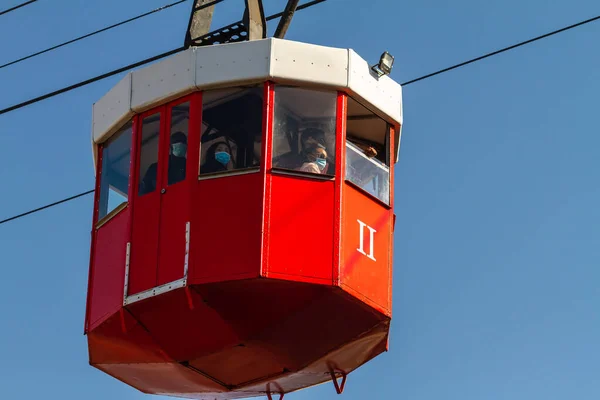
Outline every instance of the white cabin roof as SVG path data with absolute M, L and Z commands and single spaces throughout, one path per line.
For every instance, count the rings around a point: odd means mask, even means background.
M 137 114 L 169 101 L 199 90 L 244 85 L 267 81 L 309 87 L 344 91 L 384 118 L 401 126 L 403 122 L 402 101 L 402 87 L 388 76 L 378 77 L 372 72 L 368 63 L 352 50 L 327 47 L 273 38 L 259 40 L 191 48 L 147 67 L 130 72 L 117 84 L 93 105 L 92 138 L 94 153 L 97 145 L 107 140 L 124 124 Z M 397 162 L 400 145 L 400 130 L 395 137 Z

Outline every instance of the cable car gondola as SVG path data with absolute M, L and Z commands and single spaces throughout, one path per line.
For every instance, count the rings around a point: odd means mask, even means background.
M 393 165 L 398 159 L 402 114 L 402 87 L 350 49 L 332 48 L 273 38 L 257 40 L 192 48 L 145 68 L 130 72 L 94 105 L 92 135 L 96 177 L 90 268 L 85 327 L 91 365 L 143 392 L 189 398 L 231 398 L 280 395 L 331 380 L 339 394 L 349 373 L 386 350 L 392 311 Z

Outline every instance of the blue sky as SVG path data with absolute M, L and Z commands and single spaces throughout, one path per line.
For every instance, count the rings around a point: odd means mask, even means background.
M 458 399 L 590 399 L 600 397 L 598 371 L 600 356 L 600 223 L 600 183 L 598 114 L 600 21 L 514 51 L 405 87 L 405 117 L 400 160 L 396 167 L 395 208 L 398 215 L 394 245 L 394 313 L 389 351 L 349 376 L 343 399 L 385 398 L 419 400 Z M 2 398 L 141 399 L 146 396 L 88 366 L 83 324 L 87 281 L 92 198 L 88 196 L 0 227 L 0 341 Z M 392 78 L 402 82 L 501 47 L 600 14 L 596 0 L 526 1 L 425 0 L 418 2 L 333 0 L 297 13 L 286 38 L 336 47 L 350 47 L 374 62 L 385 49 L 397 57 Z M 0 219 L 94 187 L 90 139 L 91 105 L 122 77 L 117 76 L 1 116 L 0 121 Z M 0 109 L 176 47 L 182 43 L 189 6 L 188 2 L 137 22 L 0 71 Z M 42 1 L 0 17 L 0 64 L 167 3 L 163 0 Z M 229 0 L 216 10 L 214 28 L 241 17 L 241 0 Z M 330 383 L 286 396 L 294 400 L 339 398 Z M 280 10 L 285 1 L 264 0 L 268 14 Z M 1 0 L 0 10 L 22 1 Z

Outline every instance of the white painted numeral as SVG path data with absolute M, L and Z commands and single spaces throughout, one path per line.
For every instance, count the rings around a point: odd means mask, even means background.
M 377 231 L 365 223 L 357 219 L 360 226 L 360 246 L 357 250 L 362 254 L 366 256 L 376 262 L 374 255 L 374 233 Z M 365 226 L 369 230 L 370 234 L 369 235 L 369 254 L 365 253 L 364 248 L 364 232 Z

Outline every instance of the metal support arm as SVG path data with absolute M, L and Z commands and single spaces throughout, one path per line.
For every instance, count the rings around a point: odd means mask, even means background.
M 294 14 L 298 6 L 299 0 L 288 0 L 288 2 L 281 18 L 275 32 L 274 37 L 279 38 L 284 38 L 286 34 Z
M 266 38 L 267 32 L 267 26 L 262 0 L 245 0 L 246 6 L 246 10 L 244 14 L 243 22 L 248 30 L 248 39 L 249 41 Z

